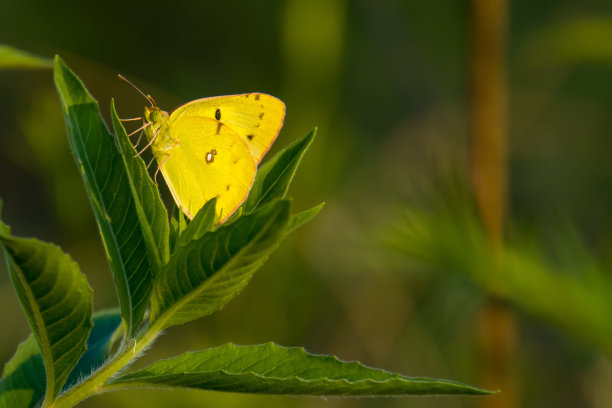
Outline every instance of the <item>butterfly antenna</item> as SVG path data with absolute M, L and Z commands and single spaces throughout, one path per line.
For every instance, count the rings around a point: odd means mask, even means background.
M 153 103 L 153 106 L 157 106 L 155 101 L 151 95 L 147 95 L 146 97 L 149 101 Z
M 156 106 L 155 102 L 151 96 L 150 95 L 146 95 L 136 86 L 130 81 L 122 75 L 118 73 L 118 77 L 130 85 L 134 88 L 150 103 L 152 107 Z

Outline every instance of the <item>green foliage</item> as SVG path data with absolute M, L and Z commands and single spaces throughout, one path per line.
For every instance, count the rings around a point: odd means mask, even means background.
M 426 211 L 416 208 L 405 211 L 400 221 L 396 223 L 391 234 L 386 235 L 387 243 L 393 248 L 441 273 L 456 273 L 467 278 L 476 285 L 490 291 L 499 297 L 508 300 L 525 311 L 546 320 L 596 346 L 612 356 L 612 321 L 609 317 L 612 313 L 612 282 L 588 256 L 580 255 L 581 249 L 574 245 L 567 233 L 560 233 L 557 239 L 566 243 L 561 252 L 573 260 L 569 269 L 567 261 L 557 264 L 545 255 L 545 249 L 533 243 L 533 239 L 509 240 L 499 255 L 493 251 L 481 224 L 477 220 L 474 212 L 465 207 L 435 211 Z
M 175 206 L 172 215 L 170 222 L 170 234 L 169 239 L 170 249 L 173 250 L 179 237 L 180 237 L 187 227 L 187 222 L 185 217 L 179 206 Z M 205 216 L 199 213 L 206 214 L 210 209 L 204 210 L 203 209 L 197 213 L 192 222 Z M 212 205 L 209 201 L 203 208 L 206 208 Z M 216 206 L 216 198 L 214 198 L 215 204 Z
M 176 242 L 173 246 L 173 252 L 177 250 L 177 248 L 184 247 L 192 241 L 197 241 L 205 234 L 211 230 L 213 226 L 215 218 L 216 197 L 205 204 L 202 208 L 196 215 L 192 221 L 187 226 L 184 215 L 177 205 L 176 209 L 177 211 L 176 218 L 178 227 L 176 233 L 177 237 Z
M 9 46 L 0 44 L 0 69 L 13 69 L 36 68 L 48 69 L 53 67 L 53 62 L 51 60 L 28 53 Z
M 298 228 L 307 222 L 315 216 L 323 209 L 324 203 L 322 203 L 312 208 L 293 215 L 291 217 L 289 221 L 288 228 L 288 232 L 291 232 Z
M 0 407 L 4 408 L 19 407 L 34 407 L 43 399 L 45 391 L 45 368 L 38 344 L 34 336 L 30 335 L 18 348 L 12 359 L 5 365 L 0 384 Z M 86 377 L 103 364 L 110 354 L 111 339 L 113 335 L 120 326 L 121 318 L 118 310 L 113 309 L 98 312 L 93 314 L 93 327 L 90 332 L 87 341 L 87 349 L 69 375 L 63 390 L 71 388 L 80 380 Z
M 312 143 L 316 134 L 316 129 L 299 139 L 298 139 L 259 168 L 258 169 L 255 180 L 244 206 L 246 212 L 251 212 L 260 206 L 277 198 L 285 196 L 301 160 L 306 151 Z
M 87 340 L 87 349 L 80 359 L 68 378 L 64 390 L 70 388 L 80 380 L 90 375 L 93 371 L 101 366 L 109 358 L 111 351 L 113 337 L 121 327 L 121 316 L 118 309 L 111 309 L 97 312 L 93 314 L 93 326 Z
M 140 386 L 184 387 L 250 393 L 362 396 L 441 394 L 486 395 L 489 391 L 450 381 L 406 377 L 325 356 L 310 355 L 302 349 L 286 348 L 270 343 L 256 346 L 225 345 L 155 363 L 148 368 L 119 376 L 127 366 L 152 344 L 165 328 L 199 318 L 219 310 L 245 287 L 253 275 L 287 234 L 311 219 L 322 209 L 322 204 L 294 215 L 290 214 L 291 203 L 286 194 L 301 159 L 314 139 L 314 131 L 285 148 L 260 168 L 250 195 L 241 210 L 222 225 L 215 225 L 215 199 L 208 202 L 189 223 L 176 208 L 170 220 L 158 192 L 143 162 L 129 141 L 112 102 L 111 113 L 115 135 L 110 133 L 100 114 L 98 104 L 75 74 L 56 56 L 54 78 L 66 121 L 69 144 L 84 182 L 107 255 L 117 291 L 120 308 L 92 314 L 92 294 L 85 278 L 71 258 L 54 245 L 12 236 L 8 227 L 0 222 L 0 243 L 4 250 L 13 284 L 33 332 L 5 366 L 0 386 L 0 407 L 71 407 L 100 392 Z
M 349 396 L 365 395 L 376 396 L 443 394 L 487 394 L 485 390 L 450 381 L 434 380 L 426 378 L 410 378 L 380 370 L 369 368 L 357 362 L 343 362 L 335 357 L 309 354 L 303 348 L 287 348 L 271 343 L 251 346 L 239 346 L 228 344 L 198 352 L 184 354 L 174 358 L 160 361 L 150 366 L 111 381 L 107 388 L 152 387 L 185 387 L 211 390 L 271 394 Z
M 56 246 L 33 239 L 16 238 L 8 234 L 4 227 L 0 239 L 4 252 L 12 282 L 40 350 L 46 373 L 46 399 L 52 401 L 59 393 L 72 369 L 86 349 L 86 341 L 92 325 L 91 319 L 92 311 L 92 291 L 83 275 L 74 261 Z
M 258 269 L 284 236 L 289 217 L 289 202 L 284 199 L 268 204 L 252 214 L 241 217 L 235 221 L 184 245 L 177 245 L 169 262 L 155 282 L 151 308 L 151 323 L 162 329 L 189 321 L 214 312 L 220 309 L 246 286 L 253 273 Z
M 138 179 L 134 172 L 130 177 L 123 159 L 113 135 L 109 132 L 99 112 L 98 104 L 88 92 L 82 83 L 59 58 L 56 58 L 54 73 L 55 82 L 62 105 L 67 127 L 69 144 L 83 178 L 109 261 L 118 294 L 122 317 L 130 337 L 134 337 L 143 319 L 150 295 L 152 284 L 152 271 L 147 254 L 146 228 L 139 222 L 144 210 L 138 208 L 139 202 L 132 193 L 133 189 L 146 189 L 142 186 L 135 186 L 133 181 Z
M 169 234 L 168 215 L 160 197 L 156 186 L 149 176 L 145 164 L 140 158 L 128 138 L 124 128 L 117 115 L 113 100 L 111 106 L 111 114 L 114 128 L 121 151 L 121 155 L 125 168 L 125 174 L 129 183 L 142 235 L 147 251 L 149 263 L 155 275 L 159 273 L 163 264 L 167 263 L 169 255 L 169 243 L 168 238 Z
M 45 368 L 36 339 L 31 334 L 27 339 L 19 345 L 15 354 L 12 359 L 5 364 L 0 384 L 0 407 L 5 408 L 21 407 L 28 408 L 36 406 L 43 398 L 45 394 L 46 383 L 45 376 Z

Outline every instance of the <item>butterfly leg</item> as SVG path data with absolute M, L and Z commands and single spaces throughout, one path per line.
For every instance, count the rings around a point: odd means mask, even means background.
M 140 156 L 148 147 L 152 145 L 152 144 L 155 140 L 160 132 L 160 128 L 159 128 L 155 131 L 154 135 L 149 142 L 141 151 L 137 153 L 135 157 Z M 149 122 L 148 124 L 143 127 L 143 128 L 151 123 L 153 122 Z
M 158 184 L 156 180 L 157 175 L 161 168 L 161 167 L 170 156 L 170 154 L 167 154 L 165 158 L 160 162 L 155 173 L 154 174 L 154 182 L 157 187 Z
M 128 136 L 128 138 L 140 131 L 141 131 L 147 127 L 151 125 L 151 122 L 149 122 L 147 123 L 135 130 L 126 136 Z
M 140 135 L 135 144 L 135 146 L 138 146 L 139 145 L 141 141 L 143 136 L 144 136 L 144 132 L 141 132 Z

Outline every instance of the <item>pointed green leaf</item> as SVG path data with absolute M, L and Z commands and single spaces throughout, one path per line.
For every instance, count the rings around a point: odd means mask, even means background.
M 35 338 L 31 334 L 27 339 L 19 345 L 15 354 L 5 365 L 0 383 L 0 408 L 12 408 L 16 407 L 31 408 L 39 405 L 44 396 L 46 387 L 45 370 L 39 348 Z
M 175 206 L 173 210 L 170 225 L 170 250 L 173 251 L 179 236 L 180 236 L 187 227 L 187 222 L 184 215 L 178 206 Z
M 367 367 L 358 362 L 344 362 L 332 356 L 315 355 L 307 353 L 303 348 L 287 348 L 271 343 L 252 346 L 239 346 L 228 344 L 198 352 L 186 353 L 177 357 L 160 361 L 146 368 L 126 375 L 110 382 L 106 389 L 138 387 L 175 387 L 246 393 L 327 396 L 389 396 L 412 395 L 486 395 L 492 392 L 483 389 L 452 381 L 419 377 L 414 378 Z
M 9 46 L 0 44 L 0 69 L 11 69 L 18 68 L 16 69 L 33 68 L 43 68 L 47 69 L 53 66 L 52 60 L 40 57 L 30 53 L 25 52 Z
M 170 260 L 155 283 L 152 300 L 151 313 L 151 322 L 159 329 L 187 322 L 219 310 L 245 287 L 253 273 L 259 268 L 285 235 L 289 214 L 289 201 L 280 200 L 263 207 L 254 213 L 242 217 L 228 225 L 224 225 L 198 239 L 175 249 Z
M 120 148 L 128 182 L 130 187 L 136 211 L 149 258 L 149 262 L 156 276 L 169 258 L 169 233 L 168 214 L 163 204 L 157 188 L 149 176 L 144 162 L 139 156 L 127 136 L 125 129 L 121 123 L 115 109 L 114 101 L 111 101 L 111 114 L 115 132 Z
M 7 225 L 0 219 L 0 235 L 10 235 L 10 227 Z M 0 198 L 0 212 L 1 214 L 3 204 L 2 200 Z
M 83 275 L 74 261 L 56 246 L 33 239 L 24 239 L 2 234 L 0 237 L 12 282 L 33 333 L 40 349 L 46 372 L 46 399 L 52 401 L 59 393 L 72 369 L 86 349 L 86 341 L 92 325 L 92 291 Z
M 93 318 L 93 327 L 87 340 L 87 350 L 80 359 L 68 378 L 64 390 L 70 388 L 80 380 L 87 377 L 105 362 L 109 357 L 112 345 L 111 340 L 120 327 L 121 321 L 121 317 L 119 309 L 110 309 L 94 313 Z
M 216 206 L 216 197 L 207 202 L 198 212 L 191 222 L 187 226 L 177 239 L 176 244 L 173 250 L 174 251 L 188 244 L 189 242 L 200 239 L 203 235 L 212 229 L 216 214 L 215 210 Z
M 247 213 L 252 211 L 262 205 L 275 199 L 285 197 L 296 170 L 303 156 L 313 141 L 316 134 L 316 128 L 305 136 L 295 141 L 277 154 L 258 169 L 256 175 L 254 182 L 247 199 L 244 208 Z
M 291 217 L 288 224 L 287 233 L 293 232 L 294 230 L 298 228 L 302 225 L 309 221 L 320 212 L 323 207 L 324 207 L 325 203 L 322 203 L 312 208 L 293 215 Z
M 63 62 L 60 58 L 56 56 L 54 74 L 56 85 L 64 111 L 69 143 L 85 184 L 86 191 L 89 197 L 111 268 L 118 294 L 122 317 L 125 322 L 129 336 L 133 337 L 141 323 L 149 301 L 152 283 L 151 272 L 147 255 L 147 249 L 139 221 L 138 213 L 126 171 L 117 144 L 100 115 L 98 105 L 80 80 Z

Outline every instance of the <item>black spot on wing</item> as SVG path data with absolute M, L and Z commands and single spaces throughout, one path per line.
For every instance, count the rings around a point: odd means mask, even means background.
M 226 185 L 226 191 L 229 191 L 230 189 L 230 185 L 228 185 L 230 184 Z
M 260 95 L 258 94 L 255 95 L 255 100 L 259 100 L 260 99 Z
M 250 140 L 253 140 L 254 136 L 253 134 L 249 134 L 248 136 L 247 134 L 247 138 Z
M 224 125 L 220 122 L 217 123 L 216 135 L 219 135 L 222 127 Z
M 219 108 L 217 108 L 215 112 L 215 119 L 217 120 L 221 120 L 221 112 Z
M 262 120 L 264 116 L 264 112 L 261 112 L 259 115 L 259 119 Z

